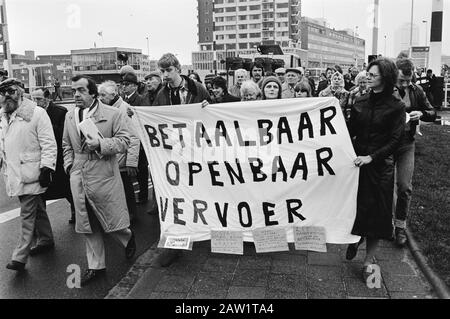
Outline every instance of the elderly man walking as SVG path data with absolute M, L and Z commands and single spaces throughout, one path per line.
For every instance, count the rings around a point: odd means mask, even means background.
M 7 264 L 6 268 L 17 271 L 24 270 L 30 251 L 33 240 L 36 239 L 37 245 L 43 247 L 54 247 L 54 242 L 51 225 L 47 216 L 45 202 L 42 196 L 51 182 L 51 173 L 56 169 L 57 146 L 50 119 L 45 111 L 30 100 L 23 98 L 24 90 L 21 82 L 15 79 L 8 79 L 0 83 L 0 166 L 5 178 L 6 190 L 9 196 L 18 196 L 21 207 L 21 239 L 13 253 L 11 262 Z
M 87 76 L 75 76 L 72 80 L 72 88 L 74 95 L 76 107 L 66 117 L 63 139 L 64 159 L 64 166 L 66 171 L 70 176 L 71 187 L 76 209 L 76 232 L 84 234 L 86 239 L 86 249 L 88 264 L 88 268 L 81 280 L 82 286 L 98 278 L 105 273 L 106 268 L 103 232 L 110 235 L 125 248 L 125 255 L 127 259 L 132 259 L 136 251 L 136 246 L 133 232 L 129 229 L 130 223 L 123 186 L 120 175 L 117 155 L 127 152 L 130 141 L 130 135 L 123 112 L 102 103 L 98 100 L 98 90 L 95 82 Z
M 118 109 L 122 112 L 126 121 L 128 129 L 130 132 L 130 145 L 126 153 L 118 155 L 118 160 L 120 172 L 124 188 L 130 219 L 132 223 L 136 216 L 137 212 L 134 189 L 132 179 L 137 177 L 138 169 L 138 161 L 140 145 L 140 141 L 134 129 L 131 117 L 128 116 L 127 111 L 130 105 L 121 98 L 118 93 L 118 88 L 115 82 L 111 81 L 106 81 L 100 85 L 98 89 L 99 90 L 100 102 Z

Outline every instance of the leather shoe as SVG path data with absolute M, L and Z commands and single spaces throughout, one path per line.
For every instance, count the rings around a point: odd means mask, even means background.
M 132 235 L 125 249 L 125 253 L 126 259 L 132 259 L 134 256 L 136 252 L 136 245 L 134 232 L 131 230 Z
M 85 286 L 89 283 L 98 279 L 105 274 L 106 270 L 104 269 L 97 270 L 89 269 L 83 274 L 80 283 L 81 286 Z
M 16 261 L 12 260 L 14 261 L 9 262 L 6 267 L 8 269 L 18 271 L 23 271 L 25 267 L 25 263 L 23 263 Z
M 350 244 L 347 249 L 346 254 L 346 260 L 352 260 L 356 257 L 358 249 L 358 244 Z
M 45 253 L 54 249 L 55 246 L 53 242 L 52 244 L 42 245 L 38 245 L 32 248 L 31 249 L 29 254 L 30 256 L 34 256 Z
M 395 231 L 396 243 L 399 247 L 403 247 L 406 245 L 407 241 L 407 237 L 405 229 L 400 228 L 396 228 Z

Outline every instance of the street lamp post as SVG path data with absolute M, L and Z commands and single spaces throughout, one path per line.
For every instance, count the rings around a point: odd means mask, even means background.
M 385 46 L 384 51 L 384 55 L 386 58 L 387 54 L 387 35 L 384 35 Z
M 149 46 L 149 37 L 147 36 L 146 38 L 147 42 L 147 46 L 148 60 L 150 60 L 150 56 L 149 51 L 150 53 Z

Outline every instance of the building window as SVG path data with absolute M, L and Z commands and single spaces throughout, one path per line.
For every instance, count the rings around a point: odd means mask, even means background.
M 239 6 L 239 11 L 246 11 L 247 10 L 247 6 Z
M 242 39 L 248 38 L 248 34 L 239 34 L 239 38 Z
M 239 45 L 239 49 L 247 49 L 247 43 L 240 43 Z
M 231 39 L 236 39 L 236 34 L 232 34 L 228 35 L 228 38 Z
M 236 21 L 236 17 L 234 16 L 228 16 L 230 17 L 226 17 L 226 21 L 228 22 L 232 21 Z
M 247 19 L 247 16 L 245 15 L 240 15 L 239 17 L 239 21 L 243 21 Z
M 249 5 L 249 10 L 253 11 L 254 10 L 260 10 L 261 8 L 261 6 L 259 5 L 251 5 L 250 7 Z
M 235 12 L 236 11 L 236 7 L 227 7 L 225 11 L 228 12 Z
M 229 31 L 232 30 L 236 30 L 236 26 L 234 25 L 229 25 L 228 27 L 227 25 L 225 29 Z
M 239 30 L 246 30 L 248 27 L 248 25 L 246 24 L 244 25 L 239 25 Z
M 261 36 L 261 34 L 259 33 L 250 33 L 249 36 L 251 38 L 260 38 Z

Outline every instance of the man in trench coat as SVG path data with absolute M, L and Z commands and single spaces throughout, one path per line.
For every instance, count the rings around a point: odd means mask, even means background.
M 125 153 L 128 149 L 130 141 L 130 136 L 125 119 L 124 114 L 117 109 L 101 103 L 98 99 L 98 90 L 95 82 L 87 76 L 75 76 L 72 80 L 72 88 L 74 95 L 76 107 L 66 115 L 63 139 L 64 161 L 64 168 L 70 176 L 70 181 L 76 212 L 76 220 L 75 231 L 85 235 L 88 269 L 80 280 L 83 286 L 104 274 L 106 269 L 103 233 L 109 234 L 119 243 L 125 247 L 125 255 L 127 259 L 132 259 L 136 251 L 136 246 L 133 232 L 129 228 L 130 222 L 117 158 L 117 154 Z M 79 125 L 83 121 L 91 121 L 98 132 L 92 131 L 83 133 Z

